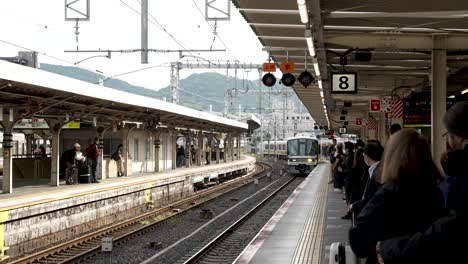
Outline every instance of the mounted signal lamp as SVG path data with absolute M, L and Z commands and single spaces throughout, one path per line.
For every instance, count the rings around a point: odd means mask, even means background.
M 344 125 L 347 126 L 348 125 L 348 121 L 344 121 Z
M 265 86 L 270 87 L 274 86 L 276 82 L 276 77 L 271 73 L 266 73 L 262 78 L 262 82 Z
M 286 86 L 291 86 L 295 83 L 296 79 L 293 74 L 289 73 L 284 73 L 281 79 L 282 84 Z
M 350 101 L 345 101 L 344 103 L 344 107 L 351 107 L 352 106 L 352 102 Z
M 298 80 L 304 87 L 308 87 L 310 85 L 314 82 L 314 78 L 311 73 L 306 70 L 305 71 L 301 73 L 298 79 Z
M 341 112 L 342 115 L 347 115 L 348 112 L 346 112 L 348 111 L 343 109 Z
M 340 120 L 346 120 L 346 117 L 344 116 L 340 116 Z

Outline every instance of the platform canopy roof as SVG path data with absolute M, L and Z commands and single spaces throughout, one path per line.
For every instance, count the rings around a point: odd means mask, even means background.
M 348 120 L 367 116 L 369 109 L 369 99 L 381 96 L 403 97 L 411 92 L 430 91 L 431 56 L 434 36 L 441 34 L 446 35 L 448 86 L 448 94 L 458 94 L 468 86 L 468 1 L 453 0 L 439 1 L 415 0 L 370 0 L 354 1 L 332 0 L 232 0 L 263 45 L 266 50 L 270 50 L 273 60 L 279 63 L 286 61 L 286 57 L 296 63 L 295 77 L 304 70 L 306 60 L 308 71 L 314 72 L 313 63 L 317 62 L 322 75 L 316 77 L 323 82 L 323 98 L 317 85 L 307 88 L 296 83 L 294 87 L 297 94 L 302 100 L 317 123 L 326 126 L 328 115 L 331 127 L 338 127 L 342 125 L 339 117 L 345 101 L 352 101 L 352 107 L 348 109 Z M 345 71 L 358 72 L 358 93 L 353 95 L 330 94 L 330 72 L 341 71 L 340 56 L 348 51 Z M 311 56 L 306 38 L 308 29 L 311 34 L 316 53 L 315 57 Z M 298 3 L 304 3 L 307 8 L 307 22 L 301 20 Z M 359 133 L 359 127 L 349 122 L 348 133 Z
M 110 123 L 124 121 L 141 123 L 144 126 L 159 124 L 163 126 L 190 129 L 218 132 L 243 133 L 248 130 L 248 124 L 233 120 L 152 98 L 129 93 L 40 70 L 0 60 L 0 106 L 5 117 L 9 108 L 15 108 L 15 119 L 38 117 L 63 120 L 68 113 L 70 120 L 78 119 L 89 122 L 96 118 L 98 123 Z

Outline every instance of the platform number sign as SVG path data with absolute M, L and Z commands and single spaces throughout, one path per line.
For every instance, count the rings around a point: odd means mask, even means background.
M 353 72 L 333 72 L 335 73 L 331 73 L 331 87 L 332 85 L 331 93 L 357 93 L 357 73 Z

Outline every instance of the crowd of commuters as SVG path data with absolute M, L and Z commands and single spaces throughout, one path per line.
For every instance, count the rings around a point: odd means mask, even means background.
M 361 141 L 354 144 L 347 142 L 343 145 L 334 143 L 329 152 L 333 173 L 332 182 L 336 191 L 343 191 L 345 199 L 349 205 L 349 212 L 342 218 L 349 219 L 354 215 L 355 219 L 354 224 L 349 231 L 349 242 L 352 249 L 359 258 L 366 258 L 366 263 L 392 264 L 397 263 L 463 263 L 467 261 L 464 252 L 465 245 L 463 241 L 468 237 L 467 213 L 468 193 L 468 124 L 468 102 L 461 102 L 456 104 L 446 112 L 443 120 L 447 132 L 444 136 L 447 140 L 447 151 L 440 157 L 433 157 L 428 140 L 416 130 L 404 128 L 398 125 L 392 125 L 390 129 L 391 135 L 384 148 L 378 141 L 369 140 L 365 146 Z

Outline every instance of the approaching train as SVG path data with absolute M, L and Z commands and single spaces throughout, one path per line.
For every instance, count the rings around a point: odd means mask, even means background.
M 291 174 L 304 174 L 308 175 L 318 163 L 320 152 L 320 148 L 319 141 L 314 137 L 310 135 L 306 134 L 301 134 L 287 140 L 287 161 L 288 169 Z

